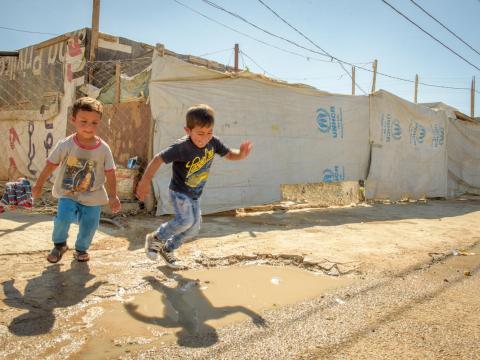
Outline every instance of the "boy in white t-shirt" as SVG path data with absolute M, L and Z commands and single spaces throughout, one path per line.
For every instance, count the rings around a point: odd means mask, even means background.
M 59 141 L 50 155 L 32 190 L 33 198 L 39 198 L 45 182 L 56 168 L 60 166 L 52 191 L 53 195 L 59 199 L 57 214 L 54 220 L 54 227 L 52 237 L 54 247 L 47 257 L 48 262 L 57 263 L 68 249 L 67 245 L 68 231 L 72 222 L 79 222 L 79 230 L 75 244 L 74 257 L 79 261 L 88 261 L 90 257 L 87 251 L 99 224 L 101 210 L 101 206 L 108 203 L 113 213 L 120 211 L 120 202 L 116 192 L 116 184 L 115 165 L 111 151 L 108 145 L 96 135 L 97 130 L 102 118 L 103 107 L 101 103 L 93 98 L 84 97 L 75 101 L 72 110 L 72 116 L 71 120 L 77 132 Z M 105 181 L 108 189 L 105 189 Z

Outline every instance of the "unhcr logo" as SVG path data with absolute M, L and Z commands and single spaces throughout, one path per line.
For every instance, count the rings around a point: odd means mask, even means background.
M 335 106 L 332 106 L 328 109 L 323 108 L 319 108 L 315 111 L 317 112 L 316 121 L 317 125 L 320 131 L 325 134 L 329 134 L 335 139 L 339 138 L 343 138 L 343 124 L 342 109 L 340 108 L 337 109 Z
M 330 130 L 330 116 L 328 112 L 324 109 L 323 108 L 319 108 L 318 110 L 317 108 L 317 116 L 316 121 L 320 131 L 323 133 L 328 133 Z
M 401 126 L 399 120 L 395 119 L 393 122 L 392 131 L 392 135 L 393 139 L 398 140 L 402 139 L 401 138 L 402 132 Z
M 383 142 L 389 142 L 393 140 L 401 140 L 402 136 L 402 129 L 400 121 L 397 119 L 392 119 L 392 114 L 382 114 L 381 119 L 381 129 L 382 133 L 381 134 Z
M 432 146 L 433 148 L 437 148 L 443 146 L 445 137 L 445 128 L 439 124 L 435 124 L 433 125 L 432 126 Z
M 410 143 L 414 145 L 421 144 L 423 144 L 425 140 L 427 132 L 425 127 L 417 122 L 415 121 L 411 121 L 410 126 Z
M 345 174 L 344 167 L 342 166 L 335 165 L 334 167 L 325 169 L 323 172 L 323 182 L 337 182 L 344 181 L 345 179 Z

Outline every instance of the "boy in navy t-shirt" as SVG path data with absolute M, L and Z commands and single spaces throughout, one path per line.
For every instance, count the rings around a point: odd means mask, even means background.
M 176 215 L 171 221 L 163 223 L 155 232 L 146 235 L 145 250 L 148 257 L 153 260 L 157 259 L 159 253 L 170 268 L 177 268 L 181 267 L 174 255 L 173 251 L 179 247 L 184 241 L 196 235 L 200 229 L 201 215 L 199 200 L 209 175 L 209 172 L 215 153 L 230 160 L 242 160 L 248 156 L 252 148 L 251 141 L 243 141 L 239 149 L 230 149 L 221 142 L 218 138 L 213 135 L 214 119 L 214 110 L 207 105 L 201 104 L 189 108 L 186 115 L 186 124 L 185 131 L 187 135 L 154 156 L 148 165 L 143 176 L 138 185 L 136 193 L 139 200 L 143 201 L 149 190 L 150 183 L 155 173 L 163 163 L 172 163 L 172 178 L 170 184 L 170 198 Z

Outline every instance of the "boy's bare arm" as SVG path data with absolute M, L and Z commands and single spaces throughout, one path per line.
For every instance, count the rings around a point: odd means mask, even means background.
M 110 209 L 114 213 L 118 213 L 116 212 L 120 211 L 121 205 L 120 201 L 117 195 L 116 184 L 116 175 L 115 170 L 111 170 L 113 171 L 109 171 L 105 172 L 106 180 L 106 188 L 108 196 Z
M 251 141 L 245 141 L 243 142 L 242 142 L 239 149 L 231 149 L 229 153 L 224 157 L 228 159 L 229 160 L 240 160 L 244 159 L 248 156 L 251 151 L 253 147 L 253 145 Z
M 57 167 L 58 165 L 53 164 L 49 162 L 47 162 L 45 166 L 42 170 L 35 184 L 32 188 L 32 196 L 35 200 L 35 198 L 39 198 L 41 195 L 42 189 L 44 184 L 49 177 L 52 173 Z
M 150 162 L 147 167 L 137 187 L 136 194 L 137 198 L 142 202 L 148 194 L 150 189 L 150 184 L 153 177 L 157 171 L 163 163 L 162 157 L 158 153 Z

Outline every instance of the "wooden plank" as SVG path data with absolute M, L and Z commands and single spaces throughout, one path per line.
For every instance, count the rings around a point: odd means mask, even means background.
M 416 74 L 415 79 L 414 97 L 414 103 L 417 103 L 418 91 L 418 87 L 419 79 L 418 74 Z
M 234 71 L 237 72 L 239 71 L 239 44 L 235 44 L 234 50 L 235 54 L 234 59 L 235 57 L 234 66 Z
M 92 21 L 92 25 L 91 40 L 89 52 L 89 61 L 90 63 L 88 77 L 88 81 L 90 84 L 93 80 L 93 63 L 95 60 L 95 53 L 98 45 L 99 29 L 100 5 L 100 0 L 93 0 Z
M 119 102 L 120 104 L 121 92 L 121 65 L 120 63 L 116 63 L 115 66 L 115 95 L 114 102 L 118 104 Z
M 355 66 L 352 66 L 352 95 L 355 95 L 355 76 L 356 78 L 355 73 Z
M 63 42 L 68 40 L 69 38 L 68 36 L 64 34 L 48 40 L 42 42 L 33 46 L 35 50 L 45 48 L 58 43 Z
M 373 77 L 371 93 L 373 94 L 375 92 L 376 84 L 377 67 L 378 63 L 377 59 L 375 59 L 373 63 Z
M 98 34 L 98 38 L 106 41 L 113 42 L 115 43 L 119 41 L 119 39 L 118 37 L 103 33 L 99 32 Z
M 474 119 L 475 109 L 475 75 L 472 79 L 471 86 L 471 98 L 470 115 L 472 120 Z
M 155 47 L 157 51 L 161 57 L 165 56 L 165 48 L 164 44 L 158 43 L 157 43 Z

